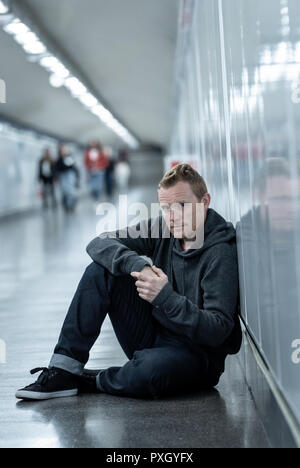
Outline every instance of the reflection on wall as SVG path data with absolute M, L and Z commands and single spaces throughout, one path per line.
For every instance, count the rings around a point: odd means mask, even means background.
M 179 156 L 198 155 L 198 168 L 207 181 L 212 198 L 212 207 L 237 226 L 242 314 L 272 373 L 300 421 L 300 363 L 292 359 L 295 343 L 300 337 L 300 135 L 298 128 L 300 120 L 300 0 L 183 0 L 180 14 L 174 118 L 169 154 Z
M 56 159 L 58 141 L 45 137 L 39 136 L 33 132 L 18 130 L 5 123 L 0 123 L 0 215 L 8 214 L 17 212 L 40 206 L 41 202 L 40 195 L 40 187 L 38 181 L 38 162 L 45 148 L 50 148 L 53 158 Z M 72 145 L 70 149 L 76 158 L 83 171 L 82 155 L 81 152 L 76 146 Z

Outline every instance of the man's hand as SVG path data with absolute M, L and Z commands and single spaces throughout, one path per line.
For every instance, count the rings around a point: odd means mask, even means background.
M 150 265 L 146 265 L 140 272 L 131 272 L 133 273 L 137 273 L 139 275 L 144 274 L 142 275 L 148 278 L 157 278 L 158 275 L 156 274 Z M 130 274 L 133 276 L 135 275 Z
M 168 282 L 168 278 L 166 274 L 159 268 L 155 266 L 150 267 L 146 266 L 141 272 L 132 272 L 130 276 L 137 278 L 136 284 L 138 293 L 141 298 L 151 303 L 156 297 L 162 289 Z

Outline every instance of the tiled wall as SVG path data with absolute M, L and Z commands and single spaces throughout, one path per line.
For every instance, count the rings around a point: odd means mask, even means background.
M 238 238 L 242 314 L 250 332 L 277 382 L 300 421 L 300 163 L 300 0 L 184 0 L 182 4 L 179 21 L 179 36 L 172 134 L 169 153 L 178 156 L 197 155 L 199 170 L 207 181 L 212 200 L 211 206 L 236 226 Z

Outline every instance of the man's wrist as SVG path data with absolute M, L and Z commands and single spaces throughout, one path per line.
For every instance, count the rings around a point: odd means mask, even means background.
M 167 282 L 163 287 L 155 298 L 152 302 L 152 305 L 156 307 L 158 307 L 162 306 L 174 291 L 174 290 L 170 282 Z
M 130 261 L 130 263 L 126 265 L 126 272 L 129 274 L 134 271 L 137 272 L 141 272 L 145 266 L 149 266 L 151 269 L 151 266 L 148 261 L 143 258 L 139 257 L 136 259 L 133 260 L 135 261 Z

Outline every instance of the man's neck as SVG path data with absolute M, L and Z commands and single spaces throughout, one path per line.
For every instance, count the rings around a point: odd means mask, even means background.
M 182 249 L 182 250 L 186 251 L 190 249 L 190 248 L 194 243 L 196 239 L 196 236 L 195 239 L 191 240 L 180 239 L 180 245 Z
M 180 247 L 181 245 L 182 250 L 186 251 L 190 249 L 194 244 L 196 240 L 196 235 L 192 240 L 188 240 L 183 238 L 184 239 L 179 239 Z M 204 221 L 203 229 L 204 229 L 206 220 L 207 218 L 207 214 L 205 214 Z

